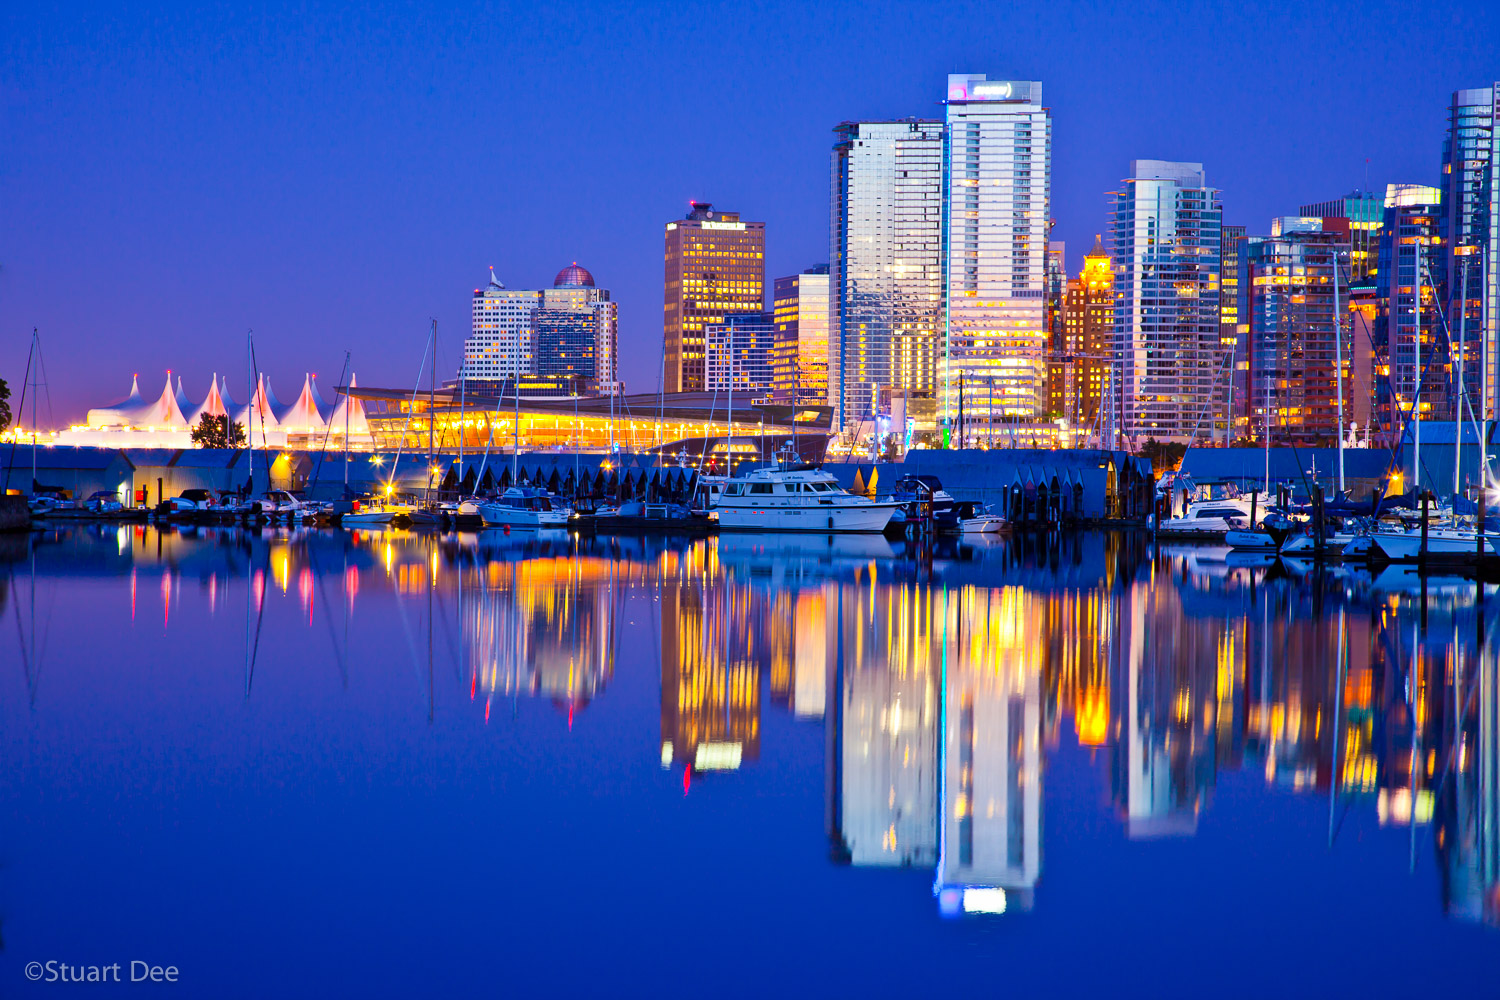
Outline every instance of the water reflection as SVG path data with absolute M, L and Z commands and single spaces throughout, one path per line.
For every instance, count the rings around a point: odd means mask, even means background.
M 937 910 L 949 915 L 1034 909 L 1046 895 L 1047 759 L 1061 747 L 1082 747 L 1095 761 L 1098 783 L 1128 840 L 1197 837 L 1213 810 L 1216 783 L 1228 772 L 1252 776 L 1269 794 L 1325 798 L 1333 850 L 1352 823 L 1398 828 L 1409 843 L 1409 867 L 1436 862 L 1445 914 L 1500 925 L 1500 660 L 1491 641 L 1500 594 L 1466 580 L 1239 562 L 1220 549 L 1151 549 L 1140 537 L 1093 535 L 914 551 L 878 538 L 585 539 L 556 535 L 151 528 L 134 526 L 53 531 L 6 550 L 0 605 L 15 620 L 29 692 L 46 665 L 36 579 L 109 578 L 132 616 L 169 632 L 180 614 L 245 615 L 246 693 L 250 698 L 267 604 L 294 602 L 302 627 L 323 635 L 348 687 L 350 620 L 378 630 L 422 672 L 429 712 L 463 711 L 490 721 L 496 702 L 545 699 L 568 719 L 609 693 L 623 662 L 659 666 L 659 765 L 690 794 L 694 781 L 756 766 L 767 753 L 768 711 L 826 729 L 826 820 L 833 861 L 856 868 L 930 868 Z

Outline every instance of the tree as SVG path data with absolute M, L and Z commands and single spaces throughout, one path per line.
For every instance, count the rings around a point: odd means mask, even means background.
M 200 418 L 198 425 L 191 430 L 191 439 L 197 447 L 222 449 L 242 446 L 245 442 L 244 425 L 236 421 L 231 428 L 227 415 L 214 415 L 205 413 Z
M 1187 446 L 1181 443 L 1161 442 L 1148 437 L 1136 455 L 1151 459 L 1154 471 L 1158 473 L 1178 468 L 1187 450 Z
M 4 432 L 11 423 L 12 415 L 8 401 L 11 394 L 5 379 L 0 379 L 0 433 Z

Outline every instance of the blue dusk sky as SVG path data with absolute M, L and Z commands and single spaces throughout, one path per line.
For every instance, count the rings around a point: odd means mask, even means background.
M 661 355 L 662 227 L 698 198 L 767 224 L 767 280 L 827 260 L 830 129 L 843 119 L 940 115 L 946 73 L 1040 80 L 1054 117 L 1053 216 L 1073 269 L 1105 218 L 1107 197 L 1135 157 L 1200 161 L 1223 196 L 1226 221 L 1261 231 L 1302 204 L 1393 181 L 1436 183 L 1450 92 L 1500 79 L 1500 4 L 1410 3 L 1203 5 L 1132 3 L 600 4 L 576 2 L 509 6 L 341 5 L 71 8 L 11 2 L 0 16 L 0 373 L 18 390 L 32 326 L 42 330 L 53 420 L 62 423 L 124 395 L 134 371 L 150 394 L 172 368 L 197 398 L 214 371 L 245 385 L 245 331 L 254 329 L 258 361 L 286 402 L 311 370 L 329 395 L 348 349 L 362 385 L 411 385 L 432 317 L 439 323 L 439 374 L 452 376 L 469 322 L 469 296 L 491 267 L 511 287 L 543 287 L 571 260 L 584 264 L 620 303 L 622 374 L 630 391 L 655 391 Z

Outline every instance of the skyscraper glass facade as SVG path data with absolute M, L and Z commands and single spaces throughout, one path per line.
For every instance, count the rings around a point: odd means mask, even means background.
M 1372 333 L 1376 368 L 1385 376 L 1377 382 L 1377 411 L 1371 416 L 1387 440 L 1398 439 L 1412 415 L 1424 419 L 1450 416 L 1447 384 L 1448 359 L 1446 339 L 1441 336 L 1438 318 L 1439 295 L 1434 284 L 1443 267 L 1439 234 L 1442 192 L 1436 188 L 1414 184 L 1390 184 L 1387 189 L 1379 249 L 1375 317 Z
M 1041 102 L 1041 82 L 988 80 L 984 75 L 958 74 L 948 77 L 946 108 L 944 244 L 945 329 L 939 392 L 941 421 L 960 441 L 970 436 L 960 422 L 1004 420 L 1035 427 L 1046 417 L 1048 332 L 1046 310 L 1046 267 L 1050 201 L 1051 117 Z M 968 400 L 960 414 L 960 396 Z
M 1351 249 L 1347 272 L 1341 274 L 1341 281 L 1348 280 L 1351 284 L 1367 280 L 1375 271 L 1378 259 L 1379 232 L 1384 219 L 1384 199 L 1380 194 L 1357 190 L 1339 199 L 1300 206 L 1300 216 L 1346 220 L 1350 231 Z M 1332 228 L 1325 225 L 1325 231 Z
M 1490 87 L 1456 91 L 1450 105 L 1449 128 L 1443 149 L 1443 195 L 1440 233 L 1443 243 L 1443 263 L 1433 265 L 1445 273 L 1447 309 L 1454 337 L 1462 334 L 1466 344 L 1465 371 L 1475 372 L 1470 391 L 1476 418 L 1489 420 L 1495 416 L 1500 345 L 1500 158 L 1497 154 L 1495 128 L 1500 119 L 1500 82 Z
M 772 312 L 729 315 L 722 322 L 707 325 L 705 329 L 706 387 L 707 391 L 727 393 L 730 389 L 748 405 L 753 400 L 769 401 L 775 374 L 776 323 Z
M 828 406 L 829 304 L 829 267 L 824 264 L 800 274 L 774 279 L 774 313 L 776 328 L 775 366 L 772 400 L 783 404 L 800 403 Z
M 930 397 L 937 387 L 937 364 L 943 319 L 941 270 L 943 137 L 942 122 L 909 119 L 900 121 L 846 122 L 838 126 L 832 158 L 829 389 L 836 428 L 852 441 L 879 435 L 881 395 L 889 399 L 893 391 Z
M 1119 369 L 1120 430 L 1137 446 L 1149 438 L 1175 442 L 1209 441 L 1214 422 L 1213 404 L 1227 395 L 1220 390 L 1227 383 L 1220 331 L 1221 208 L 1218 190 L 1207 186 L 1202 164 L 1138 159 L 1120 191 L 1114 193 L 1109 236 L 1115 283 L 1114 347 Z

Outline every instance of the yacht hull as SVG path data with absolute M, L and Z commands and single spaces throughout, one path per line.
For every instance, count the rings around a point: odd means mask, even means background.
M 899 503 L 868 503 L 853 505 L 766 506 L 762 507 L 732 506 L 725 500 L 721 500 L 718 510 L 718 526 L 721 531 L 848 533 L 883 533 Z

